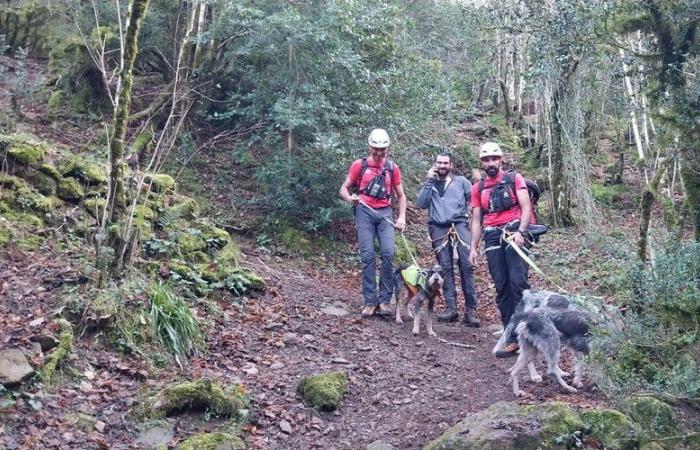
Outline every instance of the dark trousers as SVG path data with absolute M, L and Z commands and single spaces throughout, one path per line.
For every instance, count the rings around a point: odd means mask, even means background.
M 474 269 L 469 260 L 469 255 L 471 240 L 471 234 L 465 222 L 454 223 L 459 238 L 457 242 L 451 242 L 449 237 L 450 225 L 428 225 L 433 248 L 443 247 L 436 254 L 437 261 L 444 271 L 444 282 L 443 289 L 447 308 L 456 311 L 456 292 L 453 265 L 454 265 L 454 246 L 456 246 L 461 285 L 465 300 L 466 309 L 475 309 L 477 304 L 474 277 Z M 446 238 L 447 244 L 443 245 Z
M 501 240 L 502 230 L 490 228 L 485 231 L 484 238 L 489 271 L 496 287 L 496 301 L 504 328 L 508 324 L 522 298 L 524 289 L 529 289 L 528 278 L 528 265 L 509 245 Z
M 363 205 L 358 205 L 355 209 L 356 224 L 362 271 L 362 289 L 365 305 L 370 306 L 375 306 L 379 303 L 389 304 L 393 293 L 393 262 L 395 250 L 395 236 L 393 226 L 384 219 L 392 220 L 392 209 L 388 207 L 375 210 L 371 210 Z M 377 295 L 376 266 L 376 257 L 374 244 L 375 238 L 379 240 L 381 261 L 379 283 L 379 292 Z

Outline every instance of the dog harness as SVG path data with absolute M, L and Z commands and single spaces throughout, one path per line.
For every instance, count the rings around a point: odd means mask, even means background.
M 422 289 L 425 292 L 429 292 L 427 284 L 428 280 L 427 278 L 427 274 L 422 271 L 417 265 L 411 265 L 405 269 L 400 272 L 408 288 L 414 296 L 418 291 L 418 289 Z

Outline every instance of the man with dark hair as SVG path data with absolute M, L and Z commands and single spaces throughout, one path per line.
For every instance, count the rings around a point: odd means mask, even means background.
M 468 228 L 468 215 L 471 184 L 465 177 L 451 174 L 452 165 L 451 154 L 444 152 L 437 155 L 435 163 L 428 172 L 428 177 L 418 195 L 417 204 L 420 208 L 429 209 L 429 219 L 428 226 L 433 248 L 436 253 L 437 261 L 444 270 L 444 293 L 447 310 L 442 314 L 437 316 L 437 321 L 448 322 L 455 322 L 459 320 L 453 266 L 453 256 L 455 249 L 458 256 L 458 265 L 462 290 L 465 298 L 465 314 L 462 322 L 468 326 L 477 327 L 481 324 L 476 313 L 477 301 L 474 282 L 474 270 L 469 258 L 471 234 Z
M 521 300 L 525 289 L 529 289 L 527 264 L 504 238 L 505 233 L 512 234 L 512 243 L 523 250 L 528 226 L 531 220 L 532 208 L 526 182 L 520 174 L 516 173 L 512 183 L 507 182 L 505 173 L 502 169 L 503 152 L 497 143 L 488 142 L 481 145 L 479 155 L 482 167 L 486 174 L 486 179 L 472 187 L 471 195 L 473 244 L 469 256 L 471 264 L 475 265 L 478 258 L 478 247 L 481 237 L 483 219 L 484 240 L 489 272 L 494 282 L 496 290 L 496 302 L 499 309 L 503 326 L 506 327 Z M 517 335 L 513 334 L 508 339 L 505 349 L 496 353 L 497 357 L 515 356 L 518 350 Z
M 393 292 L 393 262 L 395 251 L 395 239 L 394 226 L 400 230 L 404 229 L 407 204 L 401 181 L 401 173 L 398 166 L 387 158 L 387 152 L 390 145 L 390 137 L 384 129 L 373 129 L 368 138 L 369 156 L 354 161 L 339 192 L 342 199 L 353 205 L 354 209 L 362 270 L 362 289 L 365 305 L 362 311 L 362 317 L 372 316 L 377 312 L 381 315 L 391 315 L 390 302 Z M 378 294 L 377 292 L 375 238 L 379 240 L 381 263 Z M 391 200 L 394 196 L 398 202 L 398 215 L 395 224 L 392 219 Z M 357 189 L 357 193 L 351 193 L 351 189 Z

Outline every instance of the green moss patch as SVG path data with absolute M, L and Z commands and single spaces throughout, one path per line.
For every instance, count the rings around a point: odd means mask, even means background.
M 40 145 L 26 141 L 15 140 L 15 141 L 9 144 L 9 148 L 7 154 L 11 160 L 22 165 L 29 166 L 35 165 L 43 160 L 45 153 L 44 149 Z
M 153 397 L 147 399 L 142 406 L 142 412 L 145 417 L 154 418 L 160 418 L 177 415 L 187 412 L 196 411 L 202 411 L 216 416 L 241 419 L 246 415 L 249 404 L 249 400 L 243 388 L 235 384 L 225 389 L 209 380 L 205 379 L 173 385 L 164 389 Z
M 340 401 L 347 390 L 348 380 L 347 375 L 343 372 L 333 372 L 309 376 L 302 379 L 298 387 L 298 389 L 305 403 L 310 406 L 315 407 L 321 410 L 330 411 L 335 410 L 338 406 Z
M 659 436 L 671 434 L 675 434 L 677 430 L 677 426 L 673 416 L 673 410 L 669 405 L 651 396 L 640 396 L 626 399 L 623 404 L 623 409 L 629 416 L 633 420 L 639 424 L 645 432 L 653 436 Z
M 75 202 L 81 200 L 85 196 L 85 192 L 83 187 L 77 179 L 73 178 L 62 178 L 58 183 L 58 188 L 57 193 L 58 197 L 64 200 L 71 201 Z
M 91 185 L 100 185 L 106 183 L 107 179 L 106 171 L 104 167 L 96 163 L 91 161 L 85 157 L 70 156 L 70 157 L 60 163 L 58 169 L 63 176 L 73 177 Z
M 199 434 L 191 437 L 179 444 L 176 448 L 176 450 L 242 450 L 246 448 L 245 444 L 238 436 L 223 432 L 216 432 L 210 433 Z
M 61 206 L 62 202 L 55 197 L 47 197 L 28 187 L 23 187 L 16 190 L 13 202 L 16 207 L 20 210 L 32 210 L 49 213 Z
M 168 191 L 172 191 L 175 189 L 176 183 L 174 179 L 170 175 L 164 174 L 146 174 L 144 178 L 144 182 L 151 185 L 151 189 L 153 192 L 162 193 Z
M 50 385 L 52 384 L 54 375 L 57 368 L 64 358 L 72 351 L 73 339 L 74 336 L 72 326 L 66 319 L 58 319 L 54 322 L 60 327 L 59 344 L 47 358 L 40 372 L 40 375 L 45 384 Z
M 607 448 L 624 450 L 637 448 L 638 444 L 637 431 L 635 424 L 626 415 L 614 410 L 590 410 L 582 413 L 581 418 L 589 430 L 589 434 L 601 442 L 604 442 Z
M 26 181 L 16 176 L 2 174 L 0 177 L 0 186 L 4 188 L 9 189 L 15 190 L 21 188 L 28 188 Z

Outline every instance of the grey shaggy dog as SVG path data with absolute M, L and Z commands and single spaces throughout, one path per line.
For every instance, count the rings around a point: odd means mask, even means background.
M 572 384 L 577 387 L 582 387 L 582 355 L 589 353 L 588 335 L 589 329 L 586 314 L 577 308 L 564 296 L 548 291 L 533 292 L 526 289 L 517 312 L 513 316 L 493 350 L 494 353 L 504 348 L 510 335 L 517 335 L 520 351 L 516 362 L 509 371 L 513 385 L 513 391 L 516 396 L 524 396 L 525 392 L 519 389 L 518 374 L 527 366 L 532 382 L 539 382 L 543 379 L 537 372 L 533 361 L 539 352 L 544 356 L 547 367 L 547 374 L 555 380 L 566 392 L 577 393 L 576 388 L 569 385 L 562 377 L 570 375 L 559 368 L 560 350 L 562 342 L 574 351 L 575 372 Z

